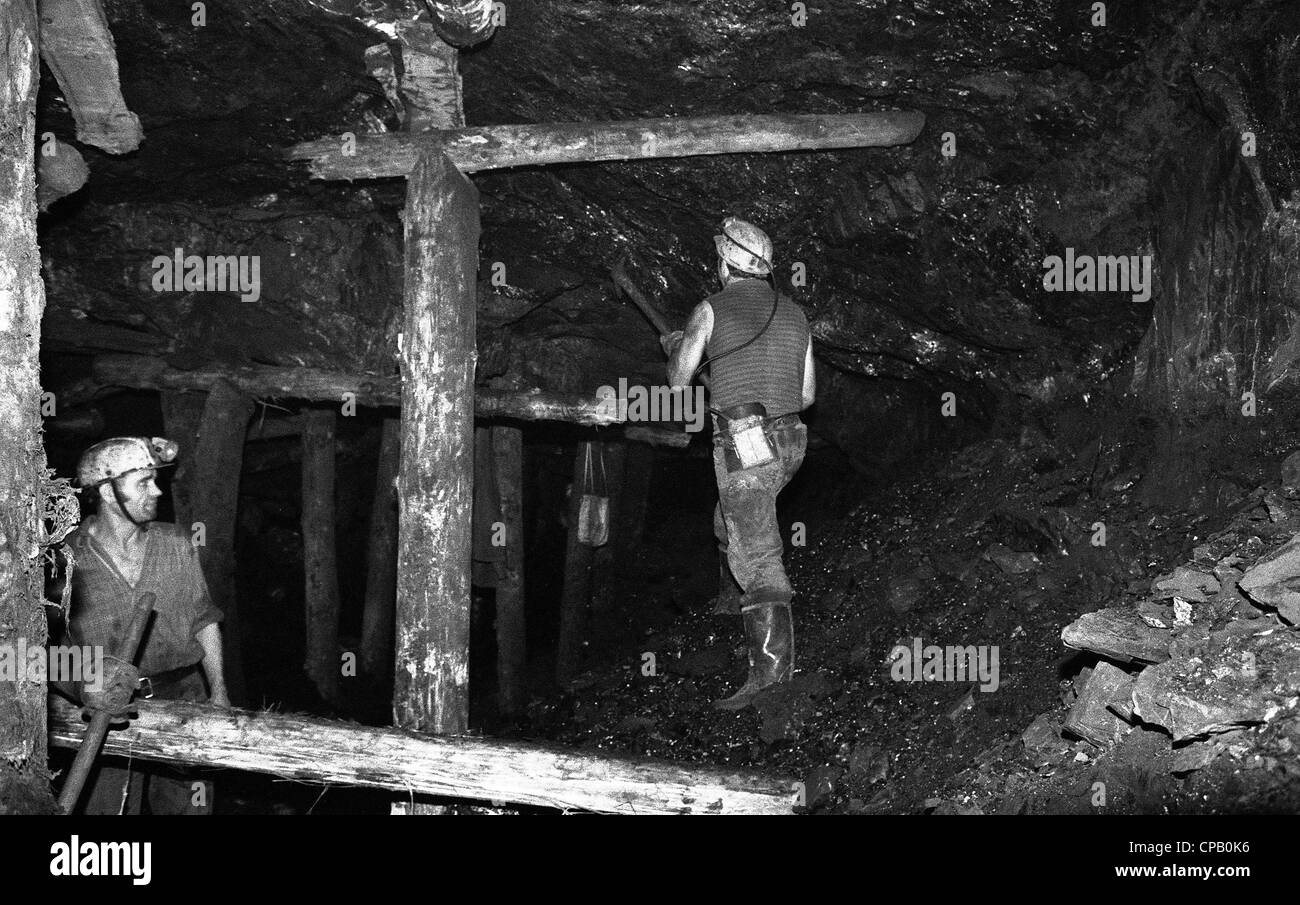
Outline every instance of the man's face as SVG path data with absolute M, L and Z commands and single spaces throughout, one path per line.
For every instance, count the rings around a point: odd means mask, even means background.
M 155 481 L 156 471 L 151 468 L 132 472 L 116 481 L 121 499 L 126 509 L 126 515 L 137 523 L 151 521 L 157 518 L 158 502 L 162 494 Z M 118 502 L 110 481 L 103 489 L 106 505 L 117 508 Z

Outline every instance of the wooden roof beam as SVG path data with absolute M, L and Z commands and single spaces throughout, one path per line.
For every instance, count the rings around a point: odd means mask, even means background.
M 339 403 L 351 392 L 358 406 L 397 407 L 401 405 L 401 381 L 399 377 L 295 367 L 206 365 L 186 371 L 172 366 L 160 358 L 144 355 L 99 355 L 93 360 L 91 380 L 77 387 L 75 393 L 59 394 L 60 404 L 83 403 L 94 397 L 95 389 L 119 387 L 165 391 L 209 391 L 218 380 L 226 380 L 241 391 L 258 398 L 278 398 Z M 534 421 L 556 421 L 588 426 L 623 425 L 627 439 L 656 445 L 683 448 L 689 444 L 691 434 L 653 424 L 625 424 L 600 399 L 561 394 L 475 387 L 474 417 Z
M 115 44 L 100 0 L 40 0 L 40 53 L 63 92 L 77 127 L 77 140 L 113 154 L 122 154 L 137 150 L 144 135 L 138 117 L 128 109 L 121 92 Z
M 308 161 L 313 177 L 328 180 L 350 180 L 408 176 L 422 150 L 440 149 L 465 173 L 522 166 L 732 154 L 895 146 L 912 142 L 926 123 L 922 112 L 891 111 L 878 113 L 734 115 L 691 118 L 642 119 L 607 122 L 493 125 L 430 131 L 416 134 L 396 133 L 358 137 L 353 140 L 331 137 L 300 143 L 285 151 L 287 160 Z

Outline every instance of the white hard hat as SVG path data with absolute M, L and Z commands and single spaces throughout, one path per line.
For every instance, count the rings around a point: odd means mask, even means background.
M 94 487 L 137 470 L 162 467 L 175 462 L 179 446 L 173 441 L 158 437 L 118 437 L 105 440 L 90 447 L 83 454 L 78 464 L 77 475 L 78 484 L 84 489 Z
M 734 217 L 727 217 L 722 224 L 723 233 L 713 237 L 720 258 L 733 270 L 753 276 L 764 277 L 771 273 L 773 249 L 771 240 L 762 230 L 750 223 Z

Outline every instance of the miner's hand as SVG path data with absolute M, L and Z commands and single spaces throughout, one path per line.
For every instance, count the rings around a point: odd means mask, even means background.
M 103 673 L 95 691 L 83 687 L 81 698 L 84 706 L 83 714 L 90 716 L 96 711 L 106 712 L 113 717 L 112 724 L 117 725 L 127 722 L 128 715 L 133 712 L 131 705 L 132 697 L 139 683 L 139 670 L 130 663 L 108 655 L 104 660 Z
M 671 358 L 683 341 L 684 331 L 678 330 L 660 337 L 661 346 L 666 355 Z

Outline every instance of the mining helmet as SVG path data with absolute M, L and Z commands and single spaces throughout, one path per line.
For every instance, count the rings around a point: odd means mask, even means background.
M 722 235 L 713 236 L 719 257 L 727 264 L 729 269 L 755 277 L 766 277 L 771 273 L 773 248 L 771 240 L 762 230 L 750 223 L 734 217 L 728 217 L 722 223 Z
M 82 489 L 89 489 L 138 470 L 162 467 L 174 463 L 178 452 L 178 445 L 173 441 L 158 437 L 118 437 L 99 442 L 86 450 L 79 461 L 77 472 L 78 483 Z

